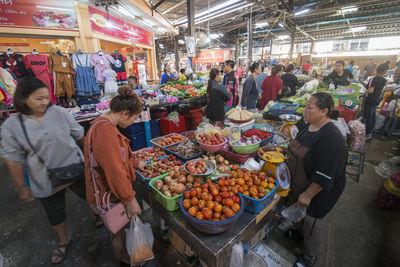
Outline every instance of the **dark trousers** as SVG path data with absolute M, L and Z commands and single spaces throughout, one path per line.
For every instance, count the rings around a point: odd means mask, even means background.
M 363 119 L 366 124 L 366 135 L 371 134 L 375 126 L 376 118 L 376 106 L 372 106 L 366 105 L 364 110 Z

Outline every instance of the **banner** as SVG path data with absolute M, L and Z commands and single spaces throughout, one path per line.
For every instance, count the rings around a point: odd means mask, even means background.
M 59 0 L 47 0 L 43 1 L 39 0 L 0 0 L 0 26 L 11 28 L 16 27 L 45 29 L 56 30 L 70 30 L 77 31 L 78 29 L 77 22 L 74 10 L 73 1 L 69 0 L 57 1 Z
M 221 49 L 217 50 L 209 50 L 199 51 L 197 55 L 197 64 L 210 63 L 218 63 L 223 62 L 230 59 L 231 53 L 232 52 L 228 49 Z
M 108 22 L 106 13 L 90 6 L 89 7 L 89 11 L 91 27 L 93 32 L 99 34 L 103 34 L 136 44 L 140 44 L 148 46 L 153 46 L 152 39 L 152 33 L 146 31 L 127 22 L 121 20 L 110 15 L 109 16 L 110 21 Z

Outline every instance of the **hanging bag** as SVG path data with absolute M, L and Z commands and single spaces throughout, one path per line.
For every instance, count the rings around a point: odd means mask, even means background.
M 154 254 L 152 248 L 154 241 L 154 237 L 151 228 L 149 224 L 143 224 L 140 219 L 137 217 L 131 220 L 130 228 L 126 230 L 126 248 L 130 257 L 130 265 L 140 265 L 145 263 L 145 262 L 154 258 Z
M 34 154 L 38 157 L 39 162 L 46 168 L 48 175 L 51 180 L 53 188 L 63 185 L 73 183 L 83 176 L 84 170 L 84 163 L 83 161 L 79 163 L 69 165 L 64 167 L 56 168 L 48 168 L 41 156 L 37 152 L 31 143 L 26 130 L 22 117 L 21 113 L 19 113 L 18 118 L 21 124 L 24 135 L 28 144 L 32 150 Z M 79 151 L 78 154 L 79 157 Z
M 117 203 L 111 203 L 110 199 L 111 195 L 111 191 L 108 191 L 103 195 L 101 203 L 100 200 L 100 196 L 101 188 L 104 188 L 104 186 L 99 178 L 100 176 L 95 168 L 99 167 L 97 162 L 93 154 L 90 144 L 91 134 L 92 130 L 96 125 L 103 121 L 98 121 L 91 127 L 88 134 L 87 133 L 88 139 L 89 165 L 95 191 L 96 205 L 104 223 L 111 233 L 115 234 L 119 232 L 129 221 L 126 211 L 125 206 L 121 202 Z

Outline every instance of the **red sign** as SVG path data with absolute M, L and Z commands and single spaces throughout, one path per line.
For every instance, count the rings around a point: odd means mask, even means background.
M 45 1 L 37 0 L 0 0 L 0 26 L 5 27 L 14 27 L 35 28 L 59 30 L 72 30 L 77 31 L 78 29 L 77 23 L 74 11 L 73 0 L 67 0 L 62 1 L 54 0 L 49 0 Z
M 230 59 L 231 53 L 232 52 L 228 49 L 222 49 L 218 50 L 211 50 L 199 51 L 197 54 L 197 62 L 198 64 L 209 63 L 218 63 L 223 62 L 229 59 Z
M 92 30 L 94 33 L 103 34 L 120 39 L 126 41 L 140 44 L 148 46 L 153 46 L 152 39 L 152 33 L 148 32 L 127 22 L 121 20 L 112 16 L 109 16 L 110 21 L 108 22 L 106 13 L 90 6 L 89 7 L 89 12 Z

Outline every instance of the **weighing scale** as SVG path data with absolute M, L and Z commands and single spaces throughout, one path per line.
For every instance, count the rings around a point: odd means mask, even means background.
M 285 114 L 281 115 L 279 117 L 283 122 L 284 124 L 279 130 L 281 133 L 290 138 L 290 140 L 294 140 L 297 135 L 299 131 L 296 125 L 295 125 L 302 117 L 297 115 Z

